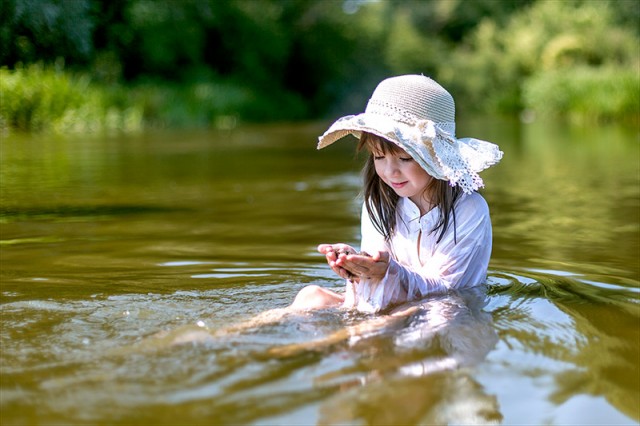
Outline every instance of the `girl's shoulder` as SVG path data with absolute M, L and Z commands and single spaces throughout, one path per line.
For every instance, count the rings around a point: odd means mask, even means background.
M 468 218 L 470 219 L 484 216 L 489 217 L 489 207 L 483 196 L 477 192 L 473 192 L 469 194 L 463 194 L 456 203 L 455 208 L 455 215 L 461 219 Z

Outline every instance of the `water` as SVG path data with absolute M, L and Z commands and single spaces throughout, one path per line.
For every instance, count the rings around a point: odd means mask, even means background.
M 498 142 L 506 153 L 502 164 L 483 173 L 494 226 L 494 248 L 486 295 L 477 292 L 430 298 L 403 317 L 391 318 L 333 311 L 265 318 L 261 313 L 288 305 L 299 289 L 312 282 L 338 291 L 342 285 L 314 249 L 319 242 L 358 242 L 359 160 L 353 156 L 354 143 L 341 143 L 316 153 L 314 138 L 324 130 L 324 124 L 251 126 L 220 132 L 161 132 L 135 136 L 87 137 L 4 136 L 0 145 L 1 365 L 1 424 L 485 424 L 637 424 L 640 420 L 640 314 L 639 310 L 640 268 L 640 156 L 637 130 L 612 127 L 573 129 L 547 123 L 527 125 L 492 120 L 462 122 L 458 132 Z

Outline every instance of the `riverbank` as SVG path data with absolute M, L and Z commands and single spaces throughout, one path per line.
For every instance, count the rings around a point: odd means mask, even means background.
M 181 84 L 162 82 L 143 82 L 131 85 L 98 83 L 87 74 L 74 73 L 61 66 L 45 66 L 39 63 L 12 69 L 0 68 L 0 131 L 5 134 L 14 131 L 63 133 L 87 133 L 120 132 L 129 133 L 158 128 L 233 128 L 240 122 L 291 121 L 313 118 L 301 95 L 278 92 L 266 93 L 229 81 L 199 81 Z M 619 122 L 637 126 L 640 115 L 640 76 L 633 70 L 584 67 L 566 71 L 541 73 L 527 82 L 522 89 L 523 110 L 513 109 L 506 114 L 519 115 L 523 121 L 532 121 L 539 117 L 553 117 L 576 123 Z
M 33 64 L 12 70 L 0 68 L 0 130 L 4 133 L 16 131 L 66 133 L 121 132 L 129 133 L 154 128 L 226 128 L 235 126 L 238 121 L 276 121 L 308 118 L 306 108 L 300 97 L 286 93 L 259 93 L 231 82 L 217 81 L 201 81 L 183 84 L 144 82 L 131 85 L 98 83 L 87 74 L 74 73 L 61 67 Z

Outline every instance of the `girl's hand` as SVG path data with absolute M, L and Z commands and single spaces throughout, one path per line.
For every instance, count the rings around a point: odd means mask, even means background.
M 360 277 L 368 279 L 381 280 L 386 274 L 389 264 L 389 252 L 377 252 L 372 256 L 364 252 L 359 254 L 353 247 L 345 244 L 337 243 L 339 244 L 322 244 L 317 247 L 319 252 L 325 254 L 328 264 L 337 274 L 343 278 L 348 279 L 356 283 L 360 281 Z
M 336 274 L 345 279 L 349 279 L 355 282 L 359 282 L 359 278 L 350 270 L 338 264 L 341 258 L 343 259 L 350 255 L 356 254 L 357 250 L 350 246 L 342 243 L 335 244 L 322 244 L 317 247 L 319 252 L 325 255 L 327 262 L 331 268 Z
M 357 277 L 379 281 L 386 275 L 389 264 L 389 252 L 378 251 L 372 255 L 368 255 L 367 253 L 343 255 L 339 256 L 336 262 L 336 266 L 350 272 Z

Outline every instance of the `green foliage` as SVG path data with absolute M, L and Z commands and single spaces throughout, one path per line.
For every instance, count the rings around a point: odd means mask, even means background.
M 157 127 L 181 127 L 185 126 L 208 127 L 226 127 L 241 120 L 249 121 L 282 120 L 292 116 L 292 111 L 298 111 L 298 116 L 293 115 L 293 119 L 306 116 L 305 105 L 299 97 L 282 95 L 278 98 L 262 98 L 248 88 L 230 83 L 201 82 L 184 85 L 161 85 L 150 83 L 139 84 L 126 90 L 119 90 L 119 104 L 126 105 L 127 103 L 137 105 L 143 113 L 143 122 L 146 126 Z M 278 102 L 282 109 L 273 108 L 273 101 Z M 285 110 L 288 115 L 284 115 Z
M 507 112 L 519 111 L 525 106 L 536 109 L 546 104 L 540 97 L 543 93 L 552 94 L 546 87 L 562 92 L 561 80 L 569 80 L 574 76 L 590 86 L 597 84 L 611 85 L 616 83 L 604 83 L 606 79 L 626 78 L 632 69 L 637 73 L 640 62 L 639 39 L 633 28 L 616 26 L 616 10 L 609 1 L 562 1 L 540 0 L 529 7 L 514 14 L 505 29 L 500 28 L 491 20 L 484 20 L 475 32 L 470 35 L 465 46 L 455 51 L 452 57 L 454 66 L 444 73 L 444 79 L 457 89 L 474 109 Z M 582 104 L 589 93 L 597 93 L 594 87 L 583 92 L 574 91 L 554 95 L 554 99 L 576 95 L 582 99 L 563 103 L 563 108 L 571 108 Z M 608 107 L 601 116 L 610 116 L 614 111 Z M 523 98 L 523 87 L 528 87 L 528 99 Z M 571 113 L 579 114 L 587 111 L 581 107 Z M 458 78 L 459 72 L 467 78 Z M 553 81 L 545 82 L 548 77 Z
M 177 127 L 182 126 L 227 127 L 241 119 L 256 121 L 267 119 L 281 120 L 287 117 L 300 118 L 306 116 L 305 104 L 300 97 L 284 94 L 263 98 L 246 87 L 228 82 L 199 82 L 188 84 L 160 84 L 147 82 L 128 87 L 120 85 L 94 85 L 87 75 L 77 75 L 64 70 L 61 64 L 57 66 L 45 66 L 39 63 L 9 70 L 5 67 L 0 68 L 0 130 L 47 131 L 61 132 L 136 131 L 146 127 Z M 273 102 L 277 102 L 283 109 L 273 108 Z
M 48 0 L 3 0 L 0 5 L 0 63 L 6 65 L 21 62 L 55 61 L 59 57 L 65 57 L 69 61 L 86 62 L 93 52 L 92 33 L 94 29 L 94 19 L 91 15 L 93 0 L 76 0 L 70 1 Z
M 584 122 L 608 121 L 616 119 L 637 123 L 640 116 L 640 69 L 622 69 L 611 67 L 583 67 L 573 67 L 567 70 L 553 70 L 541 72 L 528 79 L 524 87 L 523 96 L 526 107 L 543 115 L 568 118 L 573 121 Z
M 256 120 L 307 119 L 350 112 L 362 108 L 377 81 L 392 74 L 417 73 L 433 76 L 453 93 L 459 109 L 516 114 L 526 108 L 544 114 L 605 119 L 635 114 L 635 97 L 622 92 L 635 89 L 633 76 L 640 67 L 640 2 L 634 0 L 182 0 L 6 0 L 0 3 L 0 66 L 6 67 L 2 72 L 2 126 L 33 130 L 56 129 L 60 131 L 161 126 L 209 126 L 235 119 Z M 600 87 L 610 87 L 612 95 L 602 99 Z M 571 85 L 579 80 L 584 87 Z M 64 69 L 54 64 L 63 61 Z
M 0 128 L 12 128 L 28 131 L 52 130 L 58 132 L 81 132 L 111 130 L 133 131 L 141 128 L 141 111 L 133 105 L 126 104 L 118 107 L 112 103 L 108 92 L 92 87 L 88 76 L 77 76 L 64 72 L 61 67 L 45 67 L 41 64 L 33 64 L 23 68 L 19 66 L 11 72 L 4 67 L 0 69 Z
M 418 30 L 412 22 L 409 10 L 402 10 L 396 13 L 392 22 L 385 48 L 385 62 L 394 74 L 407 73 L 424 73 L 433 75 L 438 68 L 438 62 L 445 54 L 445 49 L 442 41 L 436 38 L 425 43 L 425 38 Z

